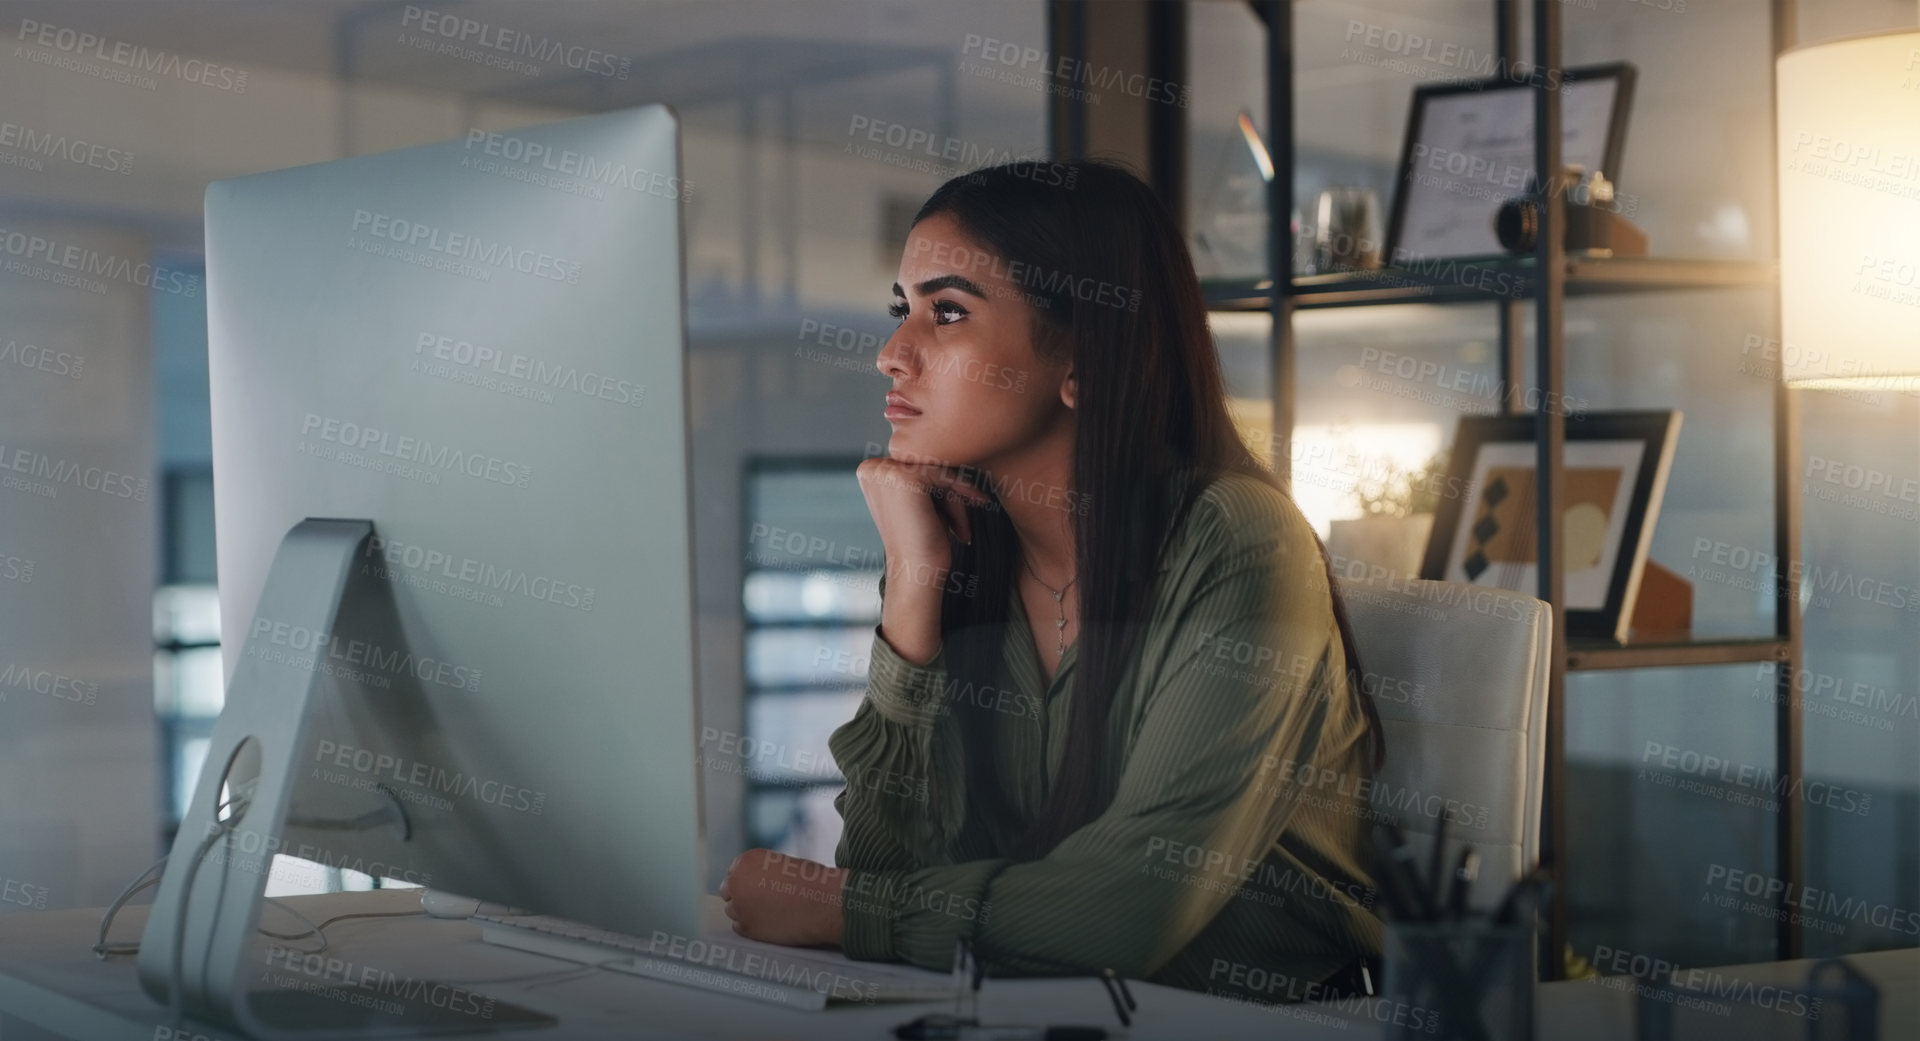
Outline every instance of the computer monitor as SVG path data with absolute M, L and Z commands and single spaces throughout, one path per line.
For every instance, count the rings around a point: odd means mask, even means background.
M 188 1002 L 221 1019 L 243 998 L 210 962 L 229 958 L 237 932 L 208 952 L 218 887 L 284 853 L 628 932 L 699 932 L 704 850 L 698 805 L 681 200 L 677 116 L 655 105 L 219 181 L 205 195 L 215 509 L 224 668 L 230 694 L 145 936 L 140 974 L 156 999 L 180 978 Z M 278 801 L 288 822 L 266 835 L 252 818 L 218 825 L 241 802 L 230 751 L 251 728 L 261 791 L 292 770 Z

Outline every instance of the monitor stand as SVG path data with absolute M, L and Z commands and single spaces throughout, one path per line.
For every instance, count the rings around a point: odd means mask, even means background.
M 241 654 L 194 791 L 182 819 L 142 938 L 138 962 L 141 984 L 151 998 L 176 1010 L 176 1017 L 216 1024 L 261 1040 L 350 1028 L 366 1037 L 485 1031 L 556 1023 L 550 1016 L 483 998 L 448 1008 L 449 986 L 386 976 L 365 987 L 316 978 L 290 968 L 278 974 L 255 937 L 269 870 L 290 823 L 291 802 L 311 709 L 328 679 L 320 670 L 281 663 L 274 654 Z M 375 579 L 358 577 L 356 565 L 374 528 L 372 521 L 308 518 L 287 533 L 273 559 L 255 616 L 327 634 Z M 368 827 L 391 821 L 407 832 L 404 812 L 395 801 L 391 812 L 371 812 L 355 824 Z M 269 649 L 264 637 L 248 632 L 246 651 Z

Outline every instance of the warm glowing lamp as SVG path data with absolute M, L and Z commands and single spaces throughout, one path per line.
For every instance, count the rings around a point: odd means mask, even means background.
M 1786 382 L 1805 389 L 1864 389 L 1920 393 L 1920 30 L 1841 39 L 1792 50 L 1777 58 L 1777 128 L 1781 316 L 1780 361 Z

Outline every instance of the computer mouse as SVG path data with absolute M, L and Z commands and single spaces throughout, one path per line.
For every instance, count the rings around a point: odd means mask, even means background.
M 450 919 L 467 919 L 477 912 L 482 902 L 478 899 L 431 889 L 423 889 L 421 899 L 422 907 L 428 916 L 435 918 Z

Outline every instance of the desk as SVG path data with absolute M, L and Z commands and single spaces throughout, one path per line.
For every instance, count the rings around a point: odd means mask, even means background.
M 400 918 L 349 920 L 327 927 L 331 956 L 398 975 L 460 985 L 559 1017 L 558 1029 L 468 1034 L 464 1038 L 592 1039 L 675 1038 L 887 1039 L 895 1023 L 942 1006 L 935 1004 L 846 1005 L 811 1014 L 611 972 L 587 971 L 563 977 L 564 963 L 481 943 L 478 926 L 464 921 Z M 100 915 L 97 909 L 0 915 L 0 1041 L 51 1036 L 97 1041 L 155 1041 L 166 1014 L 139 989 L 134 958 L 122 955 L 102 964 L 89 951 Z M 1140 1005 L 1131 1038 L 1194 1041 L 1242 1038 L 1341 1038 L 1369 1041 L 1382 1035 L 1378 1016 L 1392 1015 L 1387 1003 L 1262 1007 L 1224 1000 L 1185 990 L 1138 983 L 1130 985 Z M 1117 1024 L 1104 990 L 1096 980 L 989 980 L 982 992 L 981 1016 L 988 1022 Z M 1635 998 L 1615 985 L 1590 981 L 1547 984 L 1539 991 L 1541 1039 L 1633 1038 Z M 1880 1038 L 1911 1038 L 1920 1024 L 1920 948 L 1857 956 L 1850 961 L 1881 988 Z M 1675 1037 L 1806 1038 L 1806 1019 L 1743 1008 L 1732 1017 L 1680 1012 Z M 418 891 L 393 890 L 290 898 L 286 901 L 316 921 L 342 913 L 418 910 Z M 1801 987 L 1809 962 L 1787 962 L 1721 969 L 1721 978 Z M 146 906 L 131 906 L 116 921 L 115 938 L 136 938 L 145 922 Z M 200 1027 L 210 1041 L 228 1041 L 228 1033 Z

